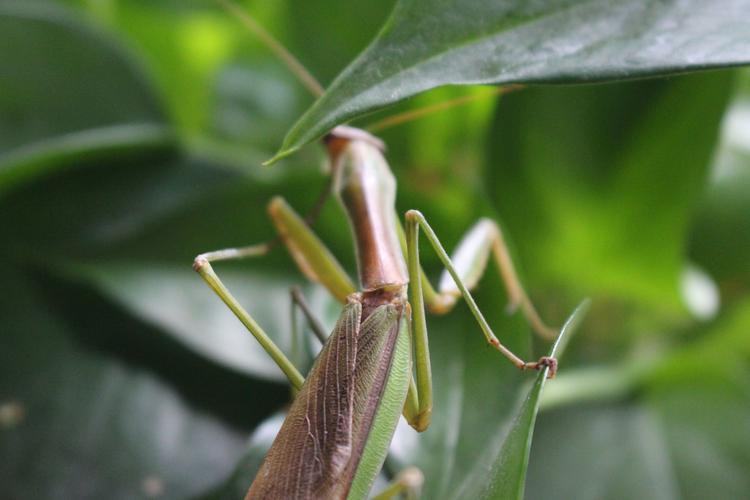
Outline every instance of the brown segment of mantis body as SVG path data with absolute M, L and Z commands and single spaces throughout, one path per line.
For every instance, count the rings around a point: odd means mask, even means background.
M 335 128 L 327 137 L 326 141 L 334 178 L 334 191 L 345 209 L 352 229 L 355 243 L 361 284 L 365 291 L 388 287 L 399 289 L 408 283 L 408 275 L 399 239 L 394 210 L 396 193 L 396 181 L 382 154 L 383 143 L 361 130 L 343 126 Z
M 372 309 L 363 303 L 363 294 L 353 294 L 291 407 L 289 413 L 245 498 L 249 499 L 342 499 L 347 497 L 387 380 L 403 308 L 398 300 L 391 304 L 382 304 Z

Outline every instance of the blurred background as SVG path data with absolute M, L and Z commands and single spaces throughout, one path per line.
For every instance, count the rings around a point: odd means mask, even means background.
M 172 0 L 0 0 L 0 252 L 5 266 L 0 279 L 0 497 L 12 499 L 238 498 L 247 486 L 289 392 L 281 374 L 190 267 L 198 252 L 265 241 L 274 236 L 264 205 L 278 193 L 305 214 L 326 184 L 323 153 L 315 144 L 273 168 L 260 167 L 313 99 L 242 25 L 212 2 Z M 592 309 L 565 354 L 558 379 L 548 385 L 534 438 L 526 499 L 741 499 L 750 491 L 750 137 L 750 72 L 726 70 L 662 79 L 592 86 L 529 88 L 498 98 L 484 98 L 380 133 L 399 184 L 398 210 L 421 209 L 449 249 L 480 215 L 500 220 L 530 294 L 545 320 L 558 325 L 583 297 L 592 297 Z M 509 387 L 522 377 L 485 347 L 463 305 L 447 318 L 430 322 L 437 413 L 435 425 L 416 445 L 400 430 L 385 474 L 414 462 L 427 474 L 426 498 L 450 497 L 451 481 L 463 477 L 468 459 L 506 410 Z M 326 85 L 373 38 L 393 3 L 310 0 L 243 3 Z M 282 248 L 261 260 L 216 266 L 231 289 L 284 349 L 290 346 L 289 286 L 298 283 L 330 327 L 339 309 L 318 287 L 307 284 Z M 523 352 L 544 352 L 520 317 L 504 315 L 504 289 L 492 271 L 481 281 L 476 297 L 503 341 Z M 337 205 L 328 202 L 315 229 L 354 276 L 353 244 Z M 395 113 L 483 90 L 449 88 L 436 90 L 363 121 L 362 126 Z M 422 263 L 435 280 L 440 272 L 436 257 L 425 249 Z

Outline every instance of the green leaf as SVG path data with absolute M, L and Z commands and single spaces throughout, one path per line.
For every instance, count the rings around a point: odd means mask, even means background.
M 541 396 L 547 377 L 547 369 L 538 374 L 534 383 L 517 412 L 505 436 L 491 444 L 476 462 L 472 471 L 464 481 L 454 498 L 468 498 L 523 499 L 525 482 L 533 434 Z M 561 330 L 548 355 L 559 359 L 574 330 L 578 327 L 589 306 L 589 301 L 584 301 L 572 314 Z M 493 464 L 487 471 L 487 463 Z
M 738 90 L 726 114 L 722 128 L 722 136 L 712 169 L 710 183 L 695 211 L 696 215 L 692 223 L 688 248 L 690 257 L 707 271 L 721 285 L 723 299 L 730 300 L 739 297 L 750 288 L 750 261 L 747 257 L 750 253 L 750 209 L 750 136 L 750 71 L 744 70 L 738 72 Z
M 520 372 L 493 350 L 487 349 L 473 329 L 474 325 L 464 314 L 453 314 L 428 323 L 435 395 L 432 425 L 423 433 L 417 434 L 402 421 L 395 435 L 387 464 L 394 473 L 407 466 L 417 466 L 426 478 L 423 493 L 425 498 L 522 498 L 525 472 L 540 394 L 545 384 L 545 373 L 538 374 L 532 383 L 530 374 Z M 516 352 L 527 357 L 523 344 L 528 331 L 519 318 L 507 319 L 496 307 L 483 309 L 491 318 L 493 328 L 504 333 L 504 343 Z M 588 306 L 582 304 L 571 316 L 550 351 L 550 355 L 559 356 Z
M 189 265 L 176 266 L 162 263 L 133 262 L 127 263 L 106 262 L 98 264 L 78 265 L 69 270 L 83 277 L 102 292 L 139 318 L 158 327 L 194 351 L 222 366 L 261 378 L 286 382 L 286 378 L 274 362 L 219 298 L 215 296 Z M 292 338 L 289 289 L 300 281 L 296 275 L 264 271 L 260 269 L 228 269 L 217 266 L 222 280 L 279 347 L 289 355 L 291 351 Z M 310 295 L 309 286 L 306 294 L 314 311 L 324 310 L 326 304 L 332 305 L 323 294 Z M 309 366 L 310 359 L 302 360 L 301 367 Z
M 574 294 L 595 293 L 642 307 L 649 304 L 666 315 L 685 314 L 677 283 L 684 266 L 684 246 L 689 230 L 690 216 L 703 190 L 732 79 L 731 72 L 715 72 L 677 78 L 569 88 L 533 88 L 504 97 L 497 110 L 486 174 L 486 185 L 521 256 L 535 264 L 527 270 L 530 281 L 565 283 Z M 618 317 L 607 332 L 611 333 L 624 330 Z
M 171 149 L 173 140 L 157 99 L 143 74 L 132 62 L 128 54 L 108 37 L 71 18 L 64 10 L 50 6 L 25 2 L 9 2 L 0 7 L 0 31 L 5 42 L 0 46 L 0 125 L 0 193 L 59 167 L 79 163 L 82 159 L 95 160 L 104 156 L 117 157 L 134 150 Z
M 170 129 L 161 125 L 145 124 L 135 124 L 107 127 L 101 127 L 84 131 L 65 134 L 50 139 L 37 141 L 25 147 L 20 147 L 5 155 L 0 156 L 0 195 L 24 183 L 54 171 L 69 167 L 78 167 L 82 164 L 91 164 L 102 160 L 121 159 L 130 155 L 149 155 L 172 147 L 174 138 Z
M 708 271 L 724 286 L 727 298 L 739 295 L 750 288 L 750 235 L 750 170 L 750 155 L 746 156 L 743 168 L 738 172 L 716 179 L 708 189 L 698 207 L 696 217 L 691 228 L 689 247 L 691 257 Z
M 0 202 L 0 214 L 8 237 L 0 251 L 15 258 L 22 257 L 47 267 L 62 268 L 67 278 L 88 283 L 132 314 L 221 366 L 265 379 L 285 380 L 276 366 L 220 300 L 191 269 L 192 259 L 199 253 L 227 246 L 254 243 L 272 238 L 271 221 L 262 215 L 280 180 L 286 180 L 287 193 L 301 190 L 293 203 L 301 208 L 311 205 L 317 190 L 302 193 L 320 180 L 294 168 L 294 178 L 274 172 L 271 180 L 249 177 L 199 161 L 144 159 L 116 164 L 103 163 L 96 167 L 82 168 L 19 189 Z M 249 265 L 216 264 L 217 271 L 240 300 L 287 353 L 291 343 L 289 288 L 301 284 L 314 309 L 325 319 L 326 296 L 305 285 L 281 246 L 271 256 L 257 259 Z
M 182 498 L 200 493 L 228 474 L 244 449 L 245 431 L 282 399 L 273 395 L 279 388 L 248 385 L 247 381 L 207 363 L 175 344 L 161 341 L 162 337 L 79 288 L 66 285 L 39 273 L 12 267 L 3 272 L 3 284 L 8 293 L 0 305 L 3 324 L 0 345 L 0 477 L 7 498 L 148 498 L 160 495 L 166 498 Z M 238 408 L 237 399 L 248 401 L 252 394 L 259 400 Z
M 244 498 L 252 482 L 285 418 L 285 414 L 274 414 L 258 426 L 250 438 L 243 455 L 230 476 L 223 481 L 209 493 L 200 497 L 200 500 L 235 500 L 239 498 Z
M 173 157 L 173 153 L 158 153 L 95 161 L 19 187 L 5 196 L 0 203 L 0 218 L 7 237 L 2 250 L 29 258 L 33 256 L 38 258 L 87 257 L 101 254 L 106 248 L 115 251 L 122 242 L 137 235 L 154 224 L 186 209 L 237 182 L 238 176 L 227 170 L 202 162 Z
M 750 482 L 746 472 L 750 466 L 750 435 L 746 424 L 750 416 L 750 396 L 747 389 L 750 378 L 750 344 L 747 332 L 750 327 L 750 302 L 746 300 L 725 311 L 721 318 L 699 329 L 699 338 L 671 355 L 661 356 L 641 370 L 639 377 L 630 377 L 627 390 L 617 387 L 613 399 L 558 408 L 540 415 L 530 463 L 527 498 L 531 500 L 576 498 L 582 500 L 643 498 L 701 500 L 706 498 L 741 499 L 746 497 Z
M 750 63 L 750 35 L 745 20 L 749 5 L 746 0 L 656 2 L 644 0 L 614 1 L 549 0 L 531 3 L 520 0 L 505 1 L 469 0 L 446 2 L 435 0 L 400 0 L 377 38 L 335 80 L 327 91 L 290 131 L 274 160 L 288 155 L 339 124 L 430 89 L 444 85 L 531 83 L 574 83 L 615 80 L 745 64 Z

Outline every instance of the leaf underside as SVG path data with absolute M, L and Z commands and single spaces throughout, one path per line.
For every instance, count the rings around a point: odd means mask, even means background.
M 401 0 L 397 4 L 388 22 L 373 42 L 334 80 L 325 93 L 292 128 L 274 160 L 289 155 L 303 145 L 316 139 L 337 125 L 425 91 L 445 85 L 532 83 L 553 83 L 566 84 L 620 80 L 747 64 L 750 60 L 750 31 L 747 20 L 750 3 L 746 0 L 724 0 L 713 2 L 686 0 L 664 2 L 649 0 L 614 1 L 569 0 L 523 1 L 464 0 L 457 2 L 442 2 L 438 0 Z

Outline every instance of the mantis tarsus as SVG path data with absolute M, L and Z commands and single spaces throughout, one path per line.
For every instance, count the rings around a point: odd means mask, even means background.
M 432 386 L 425 309 L 438 314 L 447 313 L 462 296 L 478 323 L 488 343 L 521 369 L 548 369 L 549 377 L 554 376 L 558 363 L 547 356 L 531 362 L 524 361 L 502 345 L 482 315 L 470 293 L 493 255 L 513 306 L 518 306 L 537 332 L 548 338 L 554 334 L 540 319 L 519 282 L 497 224 L 487 218 L 479 221 L 461 241 L 451 259 L 423 215 L 415 210 L 407 211 L 403 228 L 395 211 L 396 182 L 382 154 L 384 148 L 380 140 L 361 130 L 340 125 L 323 139 L 331 163 L 332 189 L 347 214 L 354 235 L 361 286 L 359 292 L 331 252 L 283 198 L 275 197 L 267 208 L 279 235 L 303 274 L 322 285 L 345 306 L 306 379 L 232 295 L 213 270 L 211 261 L 257 256 L 268 252 L 269 244 L 205 253 L 195 258 L 194 267 L 273 358 L 298 392 L 280 430 L 245 498 L 365 498 L 383 463 L 400 414 L 419 432 L 429 427 L 432 408 Z M 420 228 L 446 268 L 437 290 L 432 287 L 420 268 L 418 246 Z M 381 495 L 385 498 L 416 487 L 420 473 L 410 470 L 399 476 L 399 481 Z M 300 296 L 295 296 L 306 315 L 310 315 Z

